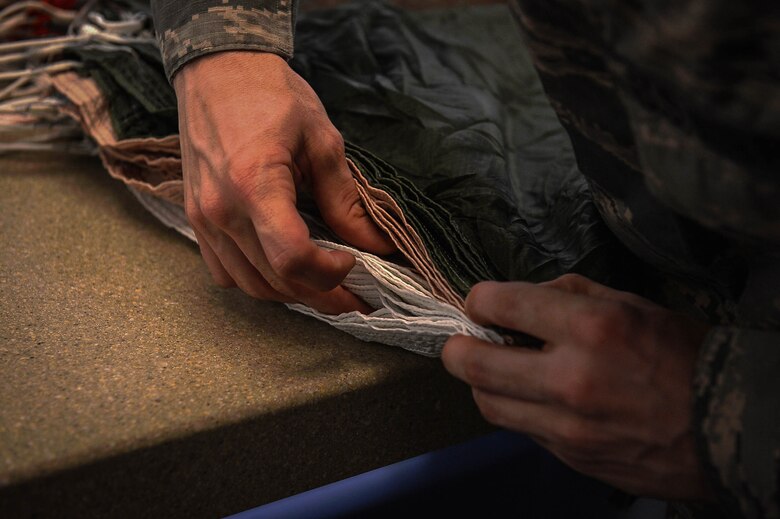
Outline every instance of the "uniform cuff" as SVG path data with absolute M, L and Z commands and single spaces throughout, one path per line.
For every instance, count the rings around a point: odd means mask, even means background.
M 780 350 L 780 332 L 718 326 L 710 331 L 702 345 L 697 363 L 694 384 L 694 425 L 701 458 L 707 468 L 712 483 L 723 503 L 734 517 L 755 518 L 778 517 L 780 503 Z
M 274 53 L 289 60 L 293 54 L 295 6 L 292 0 L 281 0 L 277 2 L 229 2 L 212 5 L 208 2 L 167 2 L 159 0 L 155 4 L 155 21 L 160 48 L 167 78 L 170 82 L 178 70 L 191 60 L 210 53 L 232 50 L 249 50 Z

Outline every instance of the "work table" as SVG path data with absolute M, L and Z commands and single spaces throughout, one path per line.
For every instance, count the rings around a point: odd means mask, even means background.
M 0 516 L 35 515 L 215 516 L 236 512 L 470 438 L 488 429 L 471 400 L 469 389 L 445 373 L 439 360 L 420 357 L 397 348 L 365 343 L 277 304 L 254 300 L 237 291 L 215 287 L 195 246 L 148 215 L 123 185 L 109 178 L 97 160 L 38 154 L 13 154 L 0 159 Z

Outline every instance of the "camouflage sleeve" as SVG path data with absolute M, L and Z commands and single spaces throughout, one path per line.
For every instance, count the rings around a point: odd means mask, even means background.
M 166 73 L 170 81 L 179 69 L 190 60 L 209 53 L 227 50 L 253 50 L 275 53 L 287 59 L 292 57 L 297 0 L 151 0 L 152 11 Z
M 702 456 L 722 499 L 735 517 L 756 518 L 780 518 L 780 332 L 718 326 L 712 330 L 705 341 L 698 363 L 695 384 L 695 424 Z

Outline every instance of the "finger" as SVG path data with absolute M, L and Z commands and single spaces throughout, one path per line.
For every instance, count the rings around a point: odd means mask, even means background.
M 296 209 L 296 197 L 295 186 L 289 169 L 283 162 L 266 167 L 256 175 L 255 186 L 246 207 L 270 266 L 278 277 L 284 280 L 298 283 L 316 290 L 329 291 L 337 287 L 354 265 L 355 259 L 351 254 L 341 251 L 329 252 L 319 248 L 311 241 L 308 228 Z
M 366 314 L 374 311 L 364 301 L 340 286 L 328 291 L 320 291 L 295 282 L 280 278 L 271 267 L 251 222 L 247 222 L 242 231 L 231 231 L 230 235 L 247 258 L 271 287 L 295 301 L 303 303 L 321 312 L 332 315 L 357 311 Z
M 657 306 L 650 301 L 633 293 L 616 290 L 591 280 L 581 275 L 577 274 L 569 273 L 550 281 L 539 283 L 540 286 L 560 289 L 568 292 L 632 304 L 644 307 L 653 307 Z
M 204 236 L 198 231 L 193 229 L 203 258 L 216 284 L 224 288 L 229 288 L 237 286 L 235 281 L 226 270 Z
M 193 192 L 198 190 L 198 182 L 185 182 L 184 189 L 184 199 L 187 218 L 195 235 L 203 259 L 216 284 L 224 288 L 229 288 L 238 286 L 235 280 L 226 269 L 211 245 L 207 236 L 209 229 L 209 224 L 200 210 Z M 197 177 L 197 168 L 185 168 L 183 174 Z M 182 153 L 186 153 L 187 147 L 182 146 Z
M 492 344 L 472 337 L 457 335 L 448 340 L 442 352 L 442 359 L 447 370 L 459 379 L 476 388 L 493 393 L 531 401 L 544 401 L 551 398 L 547 365 L 547 355 L 539 351 L 516 348 Z
M 296 302 L 295 299 L 274 289 L 260 274 L 235 243 L 230 236 L 212 227 L 202 234 L 227 272 L 241 290 L 253 297 L 260 299 L 291 303 Z
M 582 295 L 548 287 L 522 282 L 483 282 L 473 286 L 465 302 L 467 315 L 478 324 L 487 325 L 496 325 L 524 332 L 549 342 L 558 342 L 570 338 L 572 325 L 579 316 L 598 308 L 598 300 Z
M 373 221 L 363 205 L 352 174 L 345 157 L 343 141 L 337 131 L 326 137 L 322 135 L 315 135 L 306 139 L 306 156 L 315 199 L 325 222 L 336 234 L 347 242 L 363 250 L 382 255 L 390 254 L 396 251 L 396 247 L 390 239 Z
M 563 408 L 535 402 L 529 402 L 501 395 L 497 395 L 478 389 L 473 389 L 472 393 L 475 401 L 485 419 L 489 422 L 497 426 L 528 434 L 536 438 L 543 444 L 549 446 L 577 446 L 583 449 L 593 444 L 596 431 L 593 423 Z

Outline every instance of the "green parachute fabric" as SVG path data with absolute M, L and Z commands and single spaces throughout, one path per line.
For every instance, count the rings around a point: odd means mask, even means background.
M 592 202 L 587 182 L 578 170 L 569 140 L 548 102 L 506 6 L 477 7 L 410 14 L 381 3 L 360 3 L 301 16 L 296 31 L 296 54 L 290 65 L 312 85 L 347 142 L 347 153 L 373 185 L 392 195 L 423 241 L 433 261 L 456 291 L 464 296 L 473 284 L 484 279 L 542 281 L 573 270 L 607 283 L 615 270 L 608 259 L 619 249 Z M 177 132 L 175 95 L 167 83 L 158 54 L 152 45 L 132 44 L 135 53 L 87 47 L 75 50 L 87 71 L 111 100 L 112 123 L 119 139 L 172 134 Z
M 542 281 L 573 270 L 609 282 L 610 258 L 619 250 L 592 203 L 587 180 L 579 173 L 569 139 L 549 104 L 513 18 L 505 6 L 475 7 L 418 13 L 401 12 L 380 3 L 358 4 L 307 16 L 299 21 L 296 36 L 296 55 L 291 65 L 312 85 L 345 138 L 394 165 L 400 178 L 408 180 L 437 206 L 408 204 L 403 209 L 416 214 L 445 211 L 466 238 L 464 247 L 474 248 L 494 279 Z M 475 275 L 464 274 L 471 284 Z

